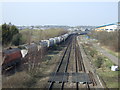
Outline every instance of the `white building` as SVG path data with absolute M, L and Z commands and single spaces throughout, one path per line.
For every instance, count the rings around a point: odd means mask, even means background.
M 96 27 L 95 31 L 105 31 L 110 32 L 119 30 L 120 25 L 119 27 L 120 23 L 120 22 L 117 23 L 109 24 Z

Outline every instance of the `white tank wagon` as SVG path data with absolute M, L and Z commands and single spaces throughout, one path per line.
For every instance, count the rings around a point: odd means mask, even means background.
M 66 34 L 62 35 L 62 36 L 64 40 L 65 41 L 69 35 L 70 34 Z
M 61 42 L 65 41 L 65 39 L 63 35 L 61 36 L 59 37 L 61 37 L 60 40 Z
M 50 43 L 49 40 L 41 40 L 40 43 L 41 47 L 49 47 Z
M 50 38 L 49 40 L 50 44 L 49 46 L 54 46 L 52 45 L 56 44 L 56 40 L 54 38 Z
M 61 36 L 59 36 L 60 40 L 60 43 L 63 42 L 64 38 Z
M 61 36 L 58 37 L 59 43 L 62 42 L 61 37 Z
M 54 44 L 56 44 L 56 39 L 55 38 L 51 38 L 54 40 Z
M 56 44 L 59 44 L 60 42 L 60 38 L 58 37 L 53 38 L 56 40 Z
M 64 35 L 52 38 L 50 38 L 47 40 L 41 40 L 39 44 L 41 47 L 50 47 L 56 45 L 54 44 L 58 44 L 64 41 L 68 38 L 69 34 L 64 34 Z

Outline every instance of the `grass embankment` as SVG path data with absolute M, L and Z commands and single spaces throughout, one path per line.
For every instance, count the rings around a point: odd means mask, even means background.
M 120 71 L 111 71 L 111 66 L 114 65 L 111 61 L 112 60 L 109 60 L 106 56 L 105 58 L 102 54 L 95 50 L 95 48 L 93 48 L 92 44 L 83 44 L 84 49 L 87 54 L 88 57 L 92 57 L 91 58 L 92 63 L 96 69 L 96 72 L 105 83 L 102 84 L 107 84 L 105 86 L 109 88 L 118 88 L 118 85 L 119 83 L 120 84 L 119 82 L 118 84 L 118 80 L 119 79 L 118 76 L 120 75 Z
M 119 54 L 120 50 L 120 46 L 119 37 L 120 31 L 109 32 L 103 31 L 99 32 L 95 31 L 93 31 L 90 33 L 89 34 L 90 37 L 99 41 L 101 45 L 106 47 L 112 51 L 114 51 L 111 53 L 116 52 L 117 53 L 118 52 Z
M 19 30 L 22 35 L 22 42 L 24 43 L 35 42 L 39 42 L 41 40 L 47 39 L 57 36 L 67 33 L 67 30 L 61 29 L 53 29 L 39 30 L 30 30 L 27 29 L 23 30 Z

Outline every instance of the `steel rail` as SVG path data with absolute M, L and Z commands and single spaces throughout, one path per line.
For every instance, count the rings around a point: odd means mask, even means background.
M 75 41 L 75 45 L 74 43 L 75 47 L 75 61 L 76 63 L 75 62 L 76 66 L 76 73 L 78 73 L 78 51 L 76 43 L 77 44 L 76 36 L 74 37 Z M 76 90 L 79 90 L 79 85 L 77 81 L 76 84 Z
M 64 76 L 65 76 L 66 71 L 67 72 L 69 61 L 70 56 L 72 47 L 72 43 L 71 42 L 70 47 L 68 51 L 67 62 L 65 67 Z M 65 77 L 63 77 L 61 90 L 63 90 L 64 86 L 64 82 L 65 84 L 64 79 L 64 78 Z M 73 40 L 73 39 L 72 38 L 72 40 Z
M 86 70 L 84 65 L 83 60 L 80 49 L 78 42 L 77 43 L 78 47 L 78 51 L 80 56 L 79 58 L 82 60 L 80 62 L 82 66 L 81 67 L 82 71 L 86 73 Z M 89 90 L 90 90 L 90 87 L 87 81 L 86 83 L 87 87 L 85 87 Z
M 57 72 L 59 72 L 61 66 L 65 56 L 68 50 L 69 46 L 71 42 L 70 43 L 71 39 L 68 43 L 68 45 L 64 52 L 64 53 L 60 62 L 57 68 L 53 77 L 54 80 L 54 76 L 55 77 Z M 52 81 L 49 86 L 48 89 L 48 90 L 52 90 L 52 85 L 53 87 L 54 82 Z M 71 37 L 70 36 L 70 38 L 71 38 Z
M 81 70 L 86 73 L 86 71 L 83 61 L 83 57 L 82 59 L 80 48 L 78 43 L 76 39 L 77 50 L 78 52 L 78 63 L 80 68 L 79 69 L 80 72 Z M 89 90 L 90 90 L 90 87 L 87 81 L 86 83 L 87 87 L 85 87 Z

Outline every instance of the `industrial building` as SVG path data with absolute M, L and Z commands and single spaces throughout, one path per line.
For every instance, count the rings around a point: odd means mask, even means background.
M 120 22 L 116 22 L 118 23 L 114 23 L 105 25 L 99 26 L 95 28 L 95 31 L 104 31 L 111 32 L 116 31 L 120 29 Z

